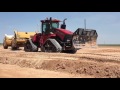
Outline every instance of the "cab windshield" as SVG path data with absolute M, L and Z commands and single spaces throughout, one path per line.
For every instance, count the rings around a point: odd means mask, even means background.
M 59 28 L 59 23 L 57 22 L 52 22 L 52 27 L 55 28 Z

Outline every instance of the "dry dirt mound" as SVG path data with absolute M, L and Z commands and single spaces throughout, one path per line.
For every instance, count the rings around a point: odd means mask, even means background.
M 33 60 L 25 59 L 21 59 L 17 58 L 19 59 L 9 58 L 11 59 L 3 57 L 2 59 L 0 56 L 0 62 L 6 64 L 16 64 L 22 67 L 27 67 L 39 69 L 56 70 L 54 71 L 67 72 L 77 74 L 81 74 L 92 75 L 94 77 L 120 77 L 120 66 L 118 65 L 109 65 L 101 63 L 98 64 L 98 63 L 90 61 L 84 60 L 85 61 L 75 60 L 74 61 L 68 60 Z
M 0 63 L 7 64 L 14 64 L 18 65 L 22 67 L 27 67 L 39 69 L 48 70 L 54 71 L 65 72 L 76 74 L 82 74 L 89 75 L 93 77 L 100 78 L 98 77 L 103 78 L 105 77 L 110 78 L 119 78 L 120 76 L 120 53 L 119 55 L 120 47 L 119 49 L 109 48 L 110 49 L 102 48 L 98 48 L 94 49 L 83 49 L 79 50 L 76 54 L 56 53 L 51 53 L 33 52 L 25 52 L 21 50 L 19 51 L 13 51 L 0 49 L 3 51 L 0 54 Z M 114 54 L 113 52 L 114 50 Z
M 28 68 L 22 67 L 22 68 L 17 65 L 3 64 L 0 63 L 0 78 L 86 78 L 84 77 L 88 78 L 92 78 L 90 76 L 82 75 L 77 75 L 68 73 L 60 72 L 53 71 L 47 70 L 36 69 L 32 68 Z

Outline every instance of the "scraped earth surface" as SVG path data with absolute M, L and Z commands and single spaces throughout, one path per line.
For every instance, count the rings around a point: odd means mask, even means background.
M 71 78 L 119 78 L 120 76 L 120 47 L 106 47 L 88 48 L 84 48 L 79 50 L 76 54 L 60 53 L 52 53 L 36 52 L 25 52 L 24 53 L 23 48 L 18 49 L 20 50 L 12 51 L 10 47 L 7 49 L 3 49 L 2 45 L 1 47 L 0 45 L 0 77 L 3 78 L 10 77 L 21 78 L 19 77 L 25 78 L 23 77 L 32 78 L 30 77 L 37 78 L 68 78 L 66 77 Z

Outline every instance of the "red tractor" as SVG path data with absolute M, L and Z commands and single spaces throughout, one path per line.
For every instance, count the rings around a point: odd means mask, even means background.
M 24 48 L 25 51 L 28 52 L 37 52 L 39 47 L 40 49 L 41 47 L 41 52 L 63 52 L 76 53 L 76 51 L 80 49 L 80 44 L 85 44 L 85 42 L 89 40 L 89 41 L 93 39 L 91 38 L 94 36 L 96 39 L 97 37 L 96 30 L 93 30 L 89 31 L 93 34 L 91 37 L 90 34 L 87 38 L 87 34 L 85 30 L 81 28 L 78 28 L 74 33 L 68 30 L 66 30 L 66 26 L 65 21 L 66 19 L 63 20 L 63 23 L 59 29 L 59 24 L 61 21 L 56 19 L 52 19 L 50 16 L 50 19 L 41 20 L 41 33 L 37 33 L 32 37 L 26 41 Z

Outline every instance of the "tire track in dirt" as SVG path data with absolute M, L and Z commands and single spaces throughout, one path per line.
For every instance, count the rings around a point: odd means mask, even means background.
M 29 52 L 31 53 L 25 53 L 23 52 L 19 54 L 20 53 L 13 52 L 11 53 L 9 53 L 10 58 L 11 57 L 16 57 L 21 58 L 21 55 L 23 57 L 32 58 L 30 59 L 34 58 L 33 59 L 37 57 L 40 58 L 48 58 L 52 59 L 50 58 L 55 59 L 55 58 L 58 59 L 69 59 L 73 60 L 84 59 L 96 61 L 101 62 L 110 62 L 119 63 L 120 59 L 120 57 L 119 56 L 107 55 L 101 54 L 87 53 L 81 53 L 73 55 L 71 54 L 72 55 L 68 54 L 65 54 L 61 53 L 63 54 L 56 53 L 58 54 L 52 53 L 53 54 L 49 53 L 40 53 L 42 52 L 34 53 Z M 8 56 L 8 54 L 8 53 L 4 54 L 6 53 L 1 53 L 1 57 L 3 55 L 4 56 Z M 52 58 L 51 56 L 52 54 Z M 31 55 L 32 54 L 34 55 Z
M 54 53 L 54 54 L 56 55 L 52 55 L 53 53 L 51 54 L 46 54 L 46 56 L 43 52 L 42 54 L 40 53 L 39 52 L 40 55 L 39 56 L 37 52 L 36 56 L 34 53 L 34 56 L 30 55 L 27 53 L 28 54 L 22 53 L 24 54 L 19 54 L 13 55 L 15 54 L 9 54 L 9 57 L 10 57 L 14 58 L 12 57 L 17 58 L 15 57 L 20 58 L 21 58 L 22 55 L 22 58 L 39 59 L 49 59 L 50 60 L 54 59 L 58 60 L 56 59 L 67 60 L 85 60 L 83 59 L 88 60 L 90 60 L 98 62 L 107 62 L 120 63 L 120 57 L 111 55 L 106 55 L 98 54 L 86 53 L 82 53 L 78 56 L 79 55 L 74 56 L 76 55 L 70 55 L 72 56 L 65 54 L 66 55 L 62 55 L 58 54 L 58 55 Z M 7 57 L 8 55 L 8 54 L 4 55 L 6 54 L 3 55 Z M 31 52 L 30 54 L 32 54 Z

